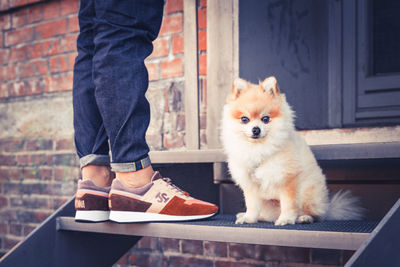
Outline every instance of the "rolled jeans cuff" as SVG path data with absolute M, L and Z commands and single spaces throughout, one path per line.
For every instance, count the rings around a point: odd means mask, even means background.
M 109 166 L 110 164 L 110 156 L 108 155 L 90 154 L 80 158 L 80 167 L 81 169 L 86 166 L 89 165 L 102 165 Z
M 126 163 L 111 163 L 111 167 L 112 171 L 117 172 L 133 172 L 138 171 L 147 167 L 151 165 L 151 162 L 149 156 L 146 156 L 146 157 L 137 161 Z

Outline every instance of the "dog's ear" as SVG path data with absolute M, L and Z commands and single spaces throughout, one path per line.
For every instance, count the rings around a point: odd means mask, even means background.
M 262 82 L 260 84 L 261 87 L 264 92 L 270 93 L 275 96 L 279 95 L 280 94 L 280 90 L 278 86 L 276 78 L 273 76 L 267 78 Z
M 232 92 L 230 98 L 232 100 L 234 100 L 238 98 L 241 92 L 247 89 L 248 87 L 248 82 L 240 78 L 236 78 L 234 82 Z

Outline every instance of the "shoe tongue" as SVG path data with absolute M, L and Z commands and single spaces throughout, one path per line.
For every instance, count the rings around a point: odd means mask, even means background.
M 152 183 L 154 181 L 162 178 L 161 174 L 157 171 L 153 174 L 153 175 L 151 179 Z

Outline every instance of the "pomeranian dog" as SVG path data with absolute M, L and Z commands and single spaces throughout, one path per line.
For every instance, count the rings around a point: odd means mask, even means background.
M 361 219 L 363 210 L 359 204 L 358 199 L 352 196 L 349 191 L 339 191 L 329 200 L 326 180 L 312 152 L 300 134 L 296 132 L 294 125 L 294 113 L 286 100 L 285 94 L 281 93 L 275 77 L 269 77 L 257 85 L 241 79 L 236 79 L 223 111 L 221 138 L 228 161 L 228 166 L 233 179 L 243 192 L 246 206 L 246 212 L 238 213 L 236 217 L 236 224 L 254 223 L 259 220 L 273 222 L 277 225 L 282 225 L 300 223 L 311 223 L 315 220 L 342 220 Z

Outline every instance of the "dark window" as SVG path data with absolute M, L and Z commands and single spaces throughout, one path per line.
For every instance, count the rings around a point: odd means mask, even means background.
M 375 75 L 391 73 L 400 73 L 400 18 L 399 20 L 400 12 L 400 1 L 396 0 L 373 0 L 372 7 L 372 40 L 371 40 L 373 49 L 372 62 L 372 73 Z

